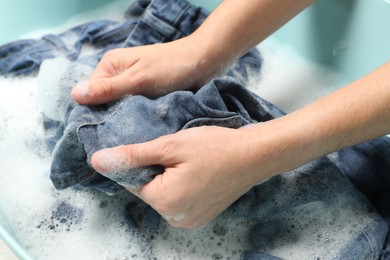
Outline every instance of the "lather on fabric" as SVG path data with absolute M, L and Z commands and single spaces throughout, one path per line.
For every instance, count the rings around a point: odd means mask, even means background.
M 335 163 L 345 176 L 347 176 L 353 185 L 359 189 L 370 201 L 385 220 L 388 226 L 390 226 L 390 142 L 390 138 L 387 136 L 375 139 L 343 149 L 330 155 L 331 160 Z M 381 256 L 381 260 L 390 260 L 390 233 L 389 233 Z
M 61 88 L 67 90 L 58 99 L 66 102 L 61 105 L 60 113 L 65 127 L 63 135 L 55 146 L 50 177 L 58 190 L 80 184 L 87 186 L 94 186 L 108 193 L 115 193 L 122 187 L 140 186 L 148 182 L 156 175 L 163 172 L 162 166 L 150 166 L 107 175 L 112 181 L 104 178 L 91 167 L 90 160 L 93 153 L 99 149 L 126 144 L 137 143 L 152 140 L 160 136 L 176 132 L 185 128 L 203 125 L 216 125 L 237 128 L 250 123 L 268 120 L 282 113 L 270 104 L 264 110 L 261 105 L 266 102 L 255 96 L 239 84 L 246 81 L 251 70 L 258 72 L 260 65 L 260 58 L 257 50 L 252 50 L 231 67 L 224 79 L 215 79 L 196 91 L 178 91 L 156 99 L 151 99 L 141 96 L 130 96 L 113 103 L 97 106 L 75 106 L 69 97 L 69 91 L 75 82 L 71 80 L 64 81 L 72 84 L 67 86 L 62 84 Z M 207 14 L 203 9 L 194 7 L 183 1 L 177 1 L 172 4 L 155 1 L 150 4 L 141 17 L 125 42 L 123 46 L 135 46 L 162 42 L 179 38 L 189 34 L 195 30 L 205 18 Z M 90 65 L 92 69 L 98 60 L 84 58 L 70 65 L 71 71 L 76 71 L 77 67 Z M 163 12 L 159 9 L 167 7 L 171 9 Z M 270 114 L 270 108 L 274 109 L 277 114 Z M 66 73 L 74 78 L 74 73 Z
M 216 78 L 195 91 L 179 91 L 152 100 L 141 96 L 131 96 L 109 104 L 87 107 L 75 105 L 71 100 L 69 94 L 71 88 L 76 82 L 86 79 L 105 51 L 115 47 L 134 46 L 169 41 L 185 36 L 197 28 L 206 16 L 203 9 L 195 8 L 184 1 L 174 0 L 137 1 L 129 10 L 133 18 L 126 22 L 129 27 L 116 23 L 109 29 L 91 34 L 95 40 L 83 42 L 89 44 L 100 38 L 103 44 L 97 47 L 95 56 L 78 58 L 69 64 L 59 80 L 58 91 L 56 121 L 47 118 L 45 128 L 51 135 L 50 142 L 56 145 L 53 155 L 52 180 L 59 188 L 87 186 L 91 186 L 111 194 L 123 190 L 122 186 L 141 185 L 163 170 L 160 166 L 138 169 L 133 172 L 107 174 L 107 178 L 92 171 L 89 162 L 91 154 L 98 149 L 131 142 L 141 142 L 188 127 L 210 124 L 237 128 L 243 125 L 272 119 L 284 115 L 279 109 L 245 89 L 244 84 L 248 77 L 248 70 L 258 70 L 260 65 L 258 53 L 253 51 L 239 60 L 228 72 L 226 77 Z M 336 159 L 332 156 L 319 159 L 290 172 L 275 177 L 255 187 L 225 211 L 220 218 L 244 218 L 249 227 L 249 232 L 246 238 L 250 243 L 243 257 L 249 259 L 276 259 L 293 257 L 296 252 L 294 245 L 304 247 L 306 258 L 349 259 L 378 259 L 383 249 L 382 259 L 388 255 L 388 247 L 383 247 L 389 226 L 363 195 L 355 189 L 342 173 L 340 169 L 348 176 L 360 176 L 352 161 L 345 159 L 355 156 L 357 150 L 345 150 L 336 162 L 343 166 L 339 168 L 331 161 Z M 23 57 L 18 55 L 17 49 L 9 46 L 23 46 L 33 52 L 37 49 L 29 47 L 42 42 L 38 40 L 31 45 L 18 42 L 0 48 L 4 52 L 0 58 L 0 67 L 10 75 L 23 75 L 35 71 L 43 59 L 38 59 L 33 63 L 23 62 Z M 64 55 L 64 51 L 58 51 L 60 44 L 38 53 L 48 58 L 58 55 L 71 59 L 75 56 Z M 13 66 L 12 56 L 18 59 L 20 64 L 37 64 L 33 66 Z M 377 158 L 367 156 L 367 163 L 375 165 Z M 376 176 L 379 171 L 373 170 L 369 173 Z M 385 138 L 380 142 L 390 142 Z

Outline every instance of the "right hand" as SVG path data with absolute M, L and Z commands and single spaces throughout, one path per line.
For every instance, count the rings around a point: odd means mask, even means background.
M 218 73 L 218 64 L 215 63 L 215 59 L 206 58 L 205 48 L 201 48 L 197 42 L 189 36 L 173 42 L 136 47 L 115 49 L 110 51 L 105 54 L 88 81 L 77 85 L 72 91 L 72 97 L 77 103 L 86 105 L 104 103 L 118 99 L 129 94 L 150 96 L 152 97 L 163 95 L 176 90 L 190 88 L 206 82 Z
M 143 186 L 136 188 L 128 188 L 129 191 L 135 194 L 156 210 L 160 214 L 173 226 L 184 228 L 194 228 L 204 226 L 217 216 L 251 188 L 255 184 L 270 177 L 268 149 L 263 146 L 253 142 L 254 136 L 249 128 L 234 129 L 212 126 L 203 126 L 186 129 L 173 134 L 158 138 L 149 142 L 115 147 L 98 151 L 92 157 L 91 163 L 95 170 L 107 176 L 111 173 L 151 165 L 162 165 L 165 169 L 163 174 L 159 174 L 150 182 Z M 262 147 L 263 151 L 259 154 L 258 147 Z M 255 132 L 257 138 L 265 135 L 259 135 Z

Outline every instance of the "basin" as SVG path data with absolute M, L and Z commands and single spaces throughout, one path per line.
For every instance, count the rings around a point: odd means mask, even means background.
M 352 81 L 368 73 L 390 59 L 390 35 L 388 27 L 390 23 L 390 0 L 318 0 L 316 3 L 301 13 L 271 36 L 280 42 L 288 45 L 304 58 L 318 64 L 328 66 L 344 76 L 347 81 Z M 104 16 L 101 11 L 109 5 L 115 4 L 126 8 L 130 1 L 120 0 L 116 1 L 102 0 L 71 0 L 63 1 L 41 0 L 28 1 L 16 0 L 0 0 L 0 44 L 19 39 L 36 35 L 42 32 L 47 32 L 72 23 L 71 17 L 85 17 L 94 12 L 100 16 Z M 30 259 L 29 254 L 18 242 L 7 219 L 2 213 L 0 199 L 0 237 L 14 252 L 20 259 Z M 211 10 L 217 6 L 220 1 L 205 0 L 201 1 L 192 0 L 191 2 L 205 7 Z

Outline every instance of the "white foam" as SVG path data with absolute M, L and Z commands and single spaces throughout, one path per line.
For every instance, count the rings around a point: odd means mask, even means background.
M 127 228 L 123 220 L 124 203 L 132 200 L 129 194 L 116 197 L 111 197 L 93 192 L 77 192 L 73 190 L 57 191 L 52 187 L 48 175 L 50 164 L 50 157 L 45 149 L 41 115 L 37 100 L 37 78 L 17 79 L 8 79 L 0 78 L 0 88 L 3 94 L 0 98 L 0 119 L 2 123 L 0 127 L 0 168 L 2 172 L 0 176 L 0 207 L 13 230 L 15 236 L 26 250 L 34 257 L 38 259 L 145 259 L 150 257 L 151 252 L 145 249 L 145 238 L 137 236 Z M 243 225 L 243 219 L 240 224 L 231 222 L 226 228 L 234 235 L 228 238 L 218 237 L 213 230 L 213 224 L 203 230 L 187 231 L 172 228 L 163 223 L 161 227 L 162 232 L 151 242 L 154 246 L 153 255 L 163 256 L 172 259 L 197 259 L 201 256 L 219 258 L 219 256 L 238 256 L 246 242 L 237 243 L 246 228 L 237 228 Z M 79 220 L 67 219 L 63 224 L 60 219 L 53 218 L 55 209 L 62 203 L 66 203 L 72 206 L 75 211 L 83 209 Z M 69 221 L 73 221 L 72 225 L 68 226 Z
M 38 103 L 42 112 L 51 119 L 59 121 L 63 121 L 61 115 L 62 91 L 60 88 L 60 82 L 63 76 L 66 72 L 71 61 L 63 57 L 57 57 L 59 58 L 45 60 L 41 65 L 38 77 Z
M 260 81 L 254 81 L 250 87 L 255 93 L 274 104 L 275 104 L 287 112 L 291 112 L 312 102 L 323 96 L 332 92 L 345 84 L 342 76 L 329 68 L 307 61 L 292 50 L 290 46 L 283 44 L 272 38 L 268 38 L 267 40 L 261 43 L 258 47 L 264 59 L 262 66 L 261 77 Z
M 69 93 L 76 83 L 86 80 L 93 71 L 93 66 L 86 63 L 72 63 L 67 59 L 61 56 L 53 59 L 48 59 L 43 62 L 40 67 L 38 77 L 38 92 L 37 96 L 40 109 L 47 117 L 57 121 L 65 122 L 66 113 L 69 105 L 72 101 Z M 91 58 L 91 62 L 93 62 Z

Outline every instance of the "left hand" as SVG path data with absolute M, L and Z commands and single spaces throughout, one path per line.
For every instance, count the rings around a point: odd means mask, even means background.
M 251 140 L 243 129 L 233 129 L 210 126 L 205 126 L 183 130 L 175 134 L 164 136 L 146 143 L 121 146 L 96 152 L 92 158 L 92 165 L 98 172 L 107 173 L 117 170 L 121 170 L 143 166 L 159 164 L 165 167 L 165 172 L 155 177 L 151 182 L 136 190 L 130 190 L 159 212 L 171 225 L 184 228 L 193 228 L 203 226 L 211 221 L 251 188 L 255 182 L 252 173 L 255 169 L 254 165 L 259 161 L 250 151 Z
M 192 36 L 188 36 L 178 40 L 166 43 L 148 45 L 135 47 L 121 48 L 114 49 L 107 52 L 100 61 L 88 82 L 81 82 L 74 87 L 71 94 L 73 98 L 77 103 L 85 105 L 101 104 L 116 100 L 127 95 L 143 95 L 151 97 L 161 96 L 174 91 L 184 89 L 188 89 L 202 85 L 214 76 L 224 69 L 220 64 L 218 57 L 214 57 L 206 47 L 201 47 L 205 41 L 199 37 Z

